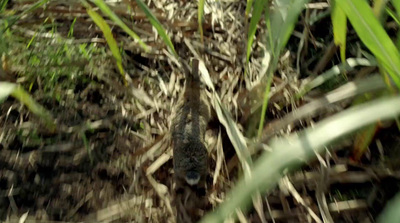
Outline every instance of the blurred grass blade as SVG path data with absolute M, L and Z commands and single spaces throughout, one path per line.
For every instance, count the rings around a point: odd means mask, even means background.
M 107 5 L 103 0 L 93 0 L 94 3 L 99 7 L 102 12 L 106 15 L 120 27 L 135 40 L 138 41 L 139 45 L 146 51 L 149 51 L 149 46 L 144 43 L 136 33 L 132 30 L 115 14 Z
M 264 91 L 263 103 L 258 131 L 258 137 L 260 137 L 263 129 L 270 91 L 271 83 L 272 85 L 273 73 L 277 65 L 279 57 L 281 51 L 285 46 L 290 36 L 293 31 L 295 24 L 300 13 L 303 9 L 308 0 L 276 0 L 275 3 L 276 8 L 270 15 L 266 17 L 267 28 L 269 26 L 267 42 L 269 51 L 268 53 L 272 56 L 272 61 L 267 72 L 267 79 L 265 93 Z
M 247 147 L 245 138 L 238 128 L 235 122 L 228 111 L 224 107 L 217 93 L 216 92 L 207 69 L 205 66 L 203 61 L 199 61 L 199 70 L 201 74 L 203 79 L 208 87 L 212 90 L 213 95 L 212 101 L 213 101 L 212 105 L 217 115 L 219 121 L 225 128 L 227 132 L 229 138 L 235 150 L 244 171 L 246 177 L 247 177 L 250 169 L 249 168 L 252 164 L 251 157 Z
M 55 121 L 52 117 L 51 113 L 39 104 L 20 86 L 19 85 L 7 82 L 0 82 L 0 103 L 4 101 L 8 96 L 12 96 L 18 100 L 23 104 L 34 114 L 43 120 L 47 127 L 50 131 L 54 131 L 56 130 L 56 126 Z
M 342 0 L 337 2 L 346 14 L 361 40 L 377 58 L 388 72 L 398 88 L 400 89 L 400 54 L 390 38 L 373 13 L 370 7 L 366 1 L 354 0 Z
M 44 120 L 48 128 L 54 131 L 56 126 L 55 123 L 54 119 L 52 117 L 51 113 L 48 111 L 34 100 L 22 87 L 19 86 L 15 88 L 15 89 L 11 95 L 15 98 L 17 99 L 23 104 L 28 107 L 29 110 L 43 120 Z
M 198 7 L 198 20 L 199 30 L 202 44 L 203 42 L 204 44 L 203 29 L 204 13 L 204 8 L 205 0 L 199 0 Z
M 81 137 L 87 152 L 90 162 L 91 165 L 93 165 L 93 158 L 90 148 L 89 144 L 89 140 L 88 140 L 84 131 L 81 131 L 80 134 Z
M 279 131 L 290 125 L 294 128 L 303 118 L 312 118 L 319 114 L 319 111 L 326 109 L 326 107 L 338 102 L 349 99 L 356 96 L 368 93 L 384 90 L 387 88 L 387 85 L 380 74 L 376 74 L 371 77 L 355 81 L 349 82 L 324 95 L 323 97 L 315 99 L 291 112 L 287 114 L 283 117 L 279 119 L 273 121 L 264 129 L 263 140 L 266 140 L 277 134 Z
M 398 24 L 396 25 L 399 25 L 400 27 L 400 17 L 398 16 L 397 15 L 397 14 L 388 7 L 386 9 L 387 14 Z
M 398 0 L 393 0 L 391 1 L 394 7 L 397 14 L 397 17 L 399 21 L 400 19 L 400 1 Z M 400 49 L 400 31 L 398 31 L 397 34 L 397 38 L 395 43 L 397 48 L 398 48 L 399 51 Z
M 379 124 L 377 121 L 376 123 L 369 125 L 360 131 L 356 134 L 353 146 L 352 159 L 356 161 L 359 161 L 362 156 L 367 150 L 377 132 L 379 128 Z
M 343 72 L 348 72 L 353 70 L 357 66 L 375 66 L 378 64 L 374 61 L 368 60 L 369 59 L 359 58 L 348 58 L 345 62 L 345 63 L 340 64 L 333 67 L 327 71 L 319 75 L 314 79 L 302 87 L 301 88 L 299 92 L 296 96 L 296 100 L 302 97 L 308 92 L 313 89 L 321 85 L 330 79 L 342 73 Z
M 11 19 L 6 29 L 10 28 L 12 26 L 21 18 L 25 15 L 33 11 L 50 1 L 51 0 L 42 0 L 33 4 L 28 8 L 21 13 L 20 13 Z
M 386 205 L 384 209 L 378 217 L 376 222 L 378 223 L 382 223 L 397 222 L 400 218 L 400 211 L 399 213 L 400 207 L 400 193 L 397 193 L 395 197 L 390 200 L 390 201 L 386 203 Z
M 246 60 L 246 64 L 248 64 L 252 47 L 253 42 L 255 33 L 257 28 L 257 25 L 259 22 L 260 21 L 263 10 L 266 4 L 268 4 L 268 0 L 257 0 L 254 5 L 254 7 L 252 15 L 248 32 L 247 49 Z
M 8 1 L 9 0 L 3 0 L 2 2 L 1 0 L 0 7 L 0 12 L 4 11 L 5 7 L 6 8 Z
M 42 0 L 40 1 L 39 1 L 35 3 L 30 7 L 25 10 L 20 14 L 19 15 L 19 16 L 23 17 L 22 16 L 31 12 L 35 10 L 45 4 L 51 0 Z
M 275 10 L 271 14 L 270 20 L 271 24 L 271 30 L 268 31 L 270 37 L 274 43 L 275 48 L 273 50 L 273 55 L 278 57 L 280 52 L 285 46 L 290 37 L 291 34 L 297 21 L 298 17 L 300 13 L 304 8 L 306 4 L 310 0 L 275 0 Z
M 374 14 L 376 17 L 376 18 L 380 19 L 383 11 L 385 8 L 388 1 L 389 0 L 374 0 L 373 9 L 372 9 Z
M 230 113 L 226 110 L 221 101 L 212 83 L 211 79 L 203 61 L 199 61 L 199 70 L 206 84 L 212 91 L 212 105 L 217 115 L 219 121 L 225 128 L 229 138 L 234 148 L 244 173 L 244 178 L 249 180 L 251 176 L 250 174 L 253 164 L 250 153 L 247 146 L 245 138 L 239 129 L 236 123 L 233 119 Z M 252 196 L 254 206 L 260 218 L 264 218 L 263 210 L 260 193 L 256 191 Z
M 261 111 L 261 115 L 259 125 L 258 127 L 257 138 L 260 138 L 261 136 L 265 120 L 265 117 L 269 100 L 270 91 L 273 78 L 273 73 L 270 69 L 267 78 L 266 89 L 265 89 L 263 97 L 263 103 Z
M 245 18 L 247 19 L 249 15 L 253 4 L 253 0 L 247 0 L 245 14 Z
M 397 39 L 396 43 L 396 47 L 400 50 L 400 30 L 397 35 L 398 36 Z
M 400 16 L 400 1 L 398 0 L 393 0 L 391 1 L 395 9 L 398 16 L 399 18 Z
M 288 137 L 275 139 L 270 144 L 271 152 L 264 152 L 255 163 L 251 176 L 251 181 L 240 179 L 235 186 L 230 192 L 225 202 L 213 212 L 205 216 L 200 222 L 211 223 L 223 222 L 227 217 L 232 216 L 237 208 L 243 208 L 248 207 L 250 200 L 252 194 L 257 191 L 269 191 L 276 185 L 281 177 L 289 171 L 302 165 L 309 160 L 316 158 L 317 153 L 324 152 L 329 144 L 363 127 L 374 123 L 378 120 L 385 120 L 392 119 L 400 114 L 400 96 L 397 96 L 373 101 L 369 103 L 354 107 L 333 116 L 322 121 L 313 127 L 299 133 Z
M 242 168 L 245 174 L 245 177 L 249 177 L 250 166 L 252 163 L 249 151 L 246 145 L 245 138 L 239 130 L 236 124 L 232 118 L 230 114 L 223 106 L 218 96 L 214 93 L 213 102 L 213 106 L 216 112 L 218 119 L 222 125 L 226 128 L 227 133 L 235 149 L 237 155 L 241 164 L 242 164 Z
M 5 99 L 9 97 L 16 87 L 17 85 L 12 83 L 6 82 L 0 82 L 0 103 L 2 103 Z
M 347 24 L 347 18 L 343 10 L 335 3 L 338 0 L 332 1 L 332 12 L 331 16 L 333 29 L 334 39 L 335 46 L 336 45 L 340 47 L 340 56 L 343 63 L 345 62 L 346 57 L 345 52 L 346 54 L 346 44 Z
M 137 3 L 139 7 L 143 10 L 150 22 L 157 31 L 160 36 L 163 40 L 166 45 L 169 49 L 172 54 L 176 57 L 178 57 L 173 45 L 165 30 L 162 26 L 161 24 L 144 2 L 141 0 L 136 0 Z
M 111 30 L 109 26 L 106 22 L 99 14 L 94 11 L 90 9 L 86 9 L 88 14 L 96 24 L 102 31 L 106 39 L 108 45 L 113 55 L 116 60 L 117 66 L 122 76 L 124 76 L 124 70 L 122 64 L 122 58 L 119 51 L 117 43 L 112 34 Z

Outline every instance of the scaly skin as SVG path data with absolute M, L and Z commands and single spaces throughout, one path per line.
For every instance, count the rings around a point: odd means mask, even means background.
M 201 89 L 198 71 L 198 61 L 194 59 L 193 63 L 192 74 L 187 74 L 186 77 L 187 78 L 185 90 L 183 97 L 178 103 L 176 114 L 173 120 L 172 127 L 173 149 L 173 160 L 175 176 L 177 187 L 188 186 L 199 188 L 205 188 L 205 182 L 208 169 L 208 155 L 207 150 L 204 144 L 204 139 L 207 123 L 210 117 L 210 108 L 206 100 L 206 96 L 204 90 Z

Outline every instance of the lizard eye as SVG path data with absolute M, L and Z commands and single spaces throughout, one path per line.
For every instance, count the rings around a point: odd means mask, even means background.
M 188 184 L 192 186 L 197 184 L 199 182 L 200 178 L 200 174 L 198 172 L 194 171 L 188 171 L 186 174 L 186 175 L 185 179 Z

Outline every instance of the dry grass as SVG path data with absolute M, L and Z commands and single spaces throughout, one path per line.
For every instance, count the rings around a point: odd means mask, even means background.
M 55 116 L 59 127 L 54 134 L 38 127 L 38 120 L 16 101 L 9 99 L 1 105 L 0 160 L 0 178 L 5 184 L 0 189 L 0 218 L 11 222 L 24 219 L 28 222 L 175 222 L 176 210 L 173 194 L 172 150 L 170 140 L 171 117 L 183 88 L 184 72 L 176 58 L 169 53 L 165 45 L 134 1 L 125 0 L 121 2 L 109 2 L 110 8 L 152 48 L 147 53 L 121 29 L 107 20 L 122 52 L 126 83 L 118 72 L 101 31 L 92 21 L 79 1 L 51 1 L 42 7 L 25 15 L 10 28 L 12 39 L 7 39 L 11 47 L 5 55 L 9 65 L 3 68 L 14 81 L 31 90 L 32 96 Z M 204 44 L 199 36 L 197 20 L 197 1 L 152 0 L 146 2 L 167 31 L 179 55 L 187 55 L 186 62 L 195 57 L 202 60 L 209 74 L 208 87 L 213 86 L 215 90 L 209 89 L 210 101 L 216 95 L 239 131 L 249 139 L 256 135 L 265 84 L 264 44 L 265 24 L 261 22 L 255 37 L 249 65 L 245 68 L 247 31 L 244 24 L 246 1 L 210 1 L 205 4 Z M 369 159 L 366 165 L 349 161 L 348 154 L 327 154 L 304 169 L 284 178 L 275 190 L 255 201 L 257 211 L 252 210 L 247 214 L 237 213 L 242 222 L 321 222 L 327 219 L 348 222 L 369 222 L 372 214 L 368 210 L 378 202 L 374 196 L 383 190 L 379 180 L 392 180 L 397 183 L 400 176 L 398 166 L 386 171 L 378 167 L 383 158 Z M 328 103 L 321 97 L 323 89 L 315 90 L 298 103 L 293 100 L 307 82 L 339 60 L 330 46 L 333 37 L 318 28 L 327 24 L 323 19 L 311 27 L 303 25 L 305 21 L 328 11 L 326 2 L 309 3 L 279 61 L 273 82 L 267 114 L 268 124 L 263 131 L 264 141 L 277 134 L 284 135 L 306 126 L 350 105 L 350 100 L 334 100 Z M 243 169 L 227 132 L 217 119 L 206 132 L 206 143 L 211 158 L 208 200 L 210 210 L 221 204 Z M 7 12 L 18 14 L 31 5 L 33 1 L 13 1 Z M 295 108 L 314 100 L 315 106 L 310 105 L 313 115 L 294 115 Z M 46 48 L 51 52 L 66 48 L 65 53 L 54 56 L 64 62 L 46 63 Z M 353 79 L 376 70 L 355 69 L 346 74 Z M 352 196 L 350 191 L 357 191 L 372 187 L 376 194 Z M 351 147 L 351 142 L 338 142 L 337 150 Z M 41 59 L 39 65 L 31 63 L 32 55 Z M 333 190 L 346 191 L 343 198 Z M 260 148 L 256 148 L 251 154 L 256 158 Z M 302 73 L 312 73 L 306 79 Z M 51 74 L 58 79 L 52 83 Z M 30 40 L 33 45 L 25 49 Z M 72 59 L 66 61 L 68 52 Z M 74 23 L 72 36 L 70 25 Z M 201 215 L 208 210 L 199 210 Z M 85 55 L 84 49 L 91 51 Z

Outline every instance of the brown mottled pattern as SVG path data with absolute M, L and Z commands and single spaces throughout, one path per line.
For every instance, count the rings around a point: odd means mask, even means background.
M 189 74 L 186 75 L 186 83 L 184 95 L 178 103 L 178 108 L 172 124 L 173 150 L 173 159 L 176 188 L 176 197 L 178 217 L 178 222 L 189 222 L 190 218 L 192 222 L 196 218 L 198 211 L 195 211 L 202 208 L 205 204 L 206 178 L 208 171 L 208 155 L 207 150 L 204 144 L 204 139 L 206 127 L 210 116 L 210 107 L 206 99 L 205 91 L 201 87 L 198 72 L 198 60 L 193 62 L 193 70 L 191 75 Z M 188 171 L 197 172 L 200 176 L 200 180 L 197 185 L 190 185 L 186 182 L 185 178 Z

